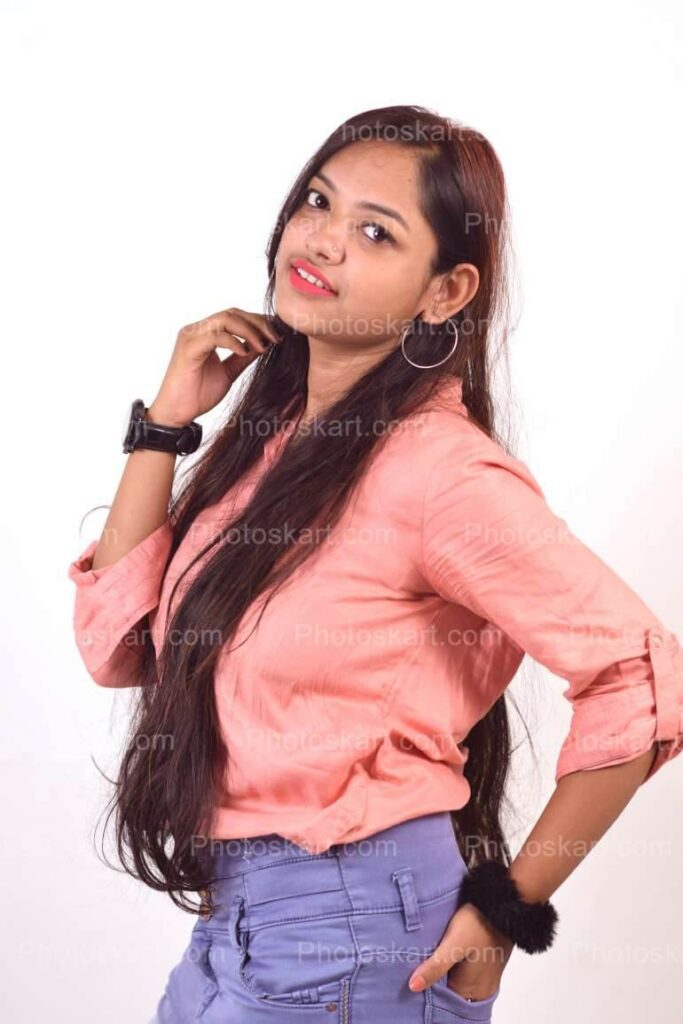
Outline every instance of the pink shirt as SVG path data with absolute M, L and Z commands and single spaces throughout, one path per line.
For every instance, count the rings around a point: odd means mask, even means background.
M 224 795 L 216 809 L 212 836 L 232 839 L 276 832 L 313 852 L 358 839 L 417 815 L 463 807 L 471 795 L 463 773 L 466 734 L 504 692 L 526 653 L 570 684 L 562 693 L 573 705 L 572 725 L 559 753 L 555 776 L 629 761 L 658 742 L 658 752 L 647 779 L 683 748 L 683 656 L 677 639 L 634 592 L 554 514 L 526 464 L 507 453 L 474 424 L 461 401 L 461 381 L 456 377 L 433 399 L 383 441 L 363 475 L 356 495 L 324 544 L 277 593 L 253 631 L 267 591 L 249 607 L 215 673 L 215 695 L 229 760 Z M 295 424 L 291 420 L 267 442 L 263 457 L 217 504 L 201 512 L 167 568 L 173 530 L 169 519 L 114 564 L 93 571 L 94 540 L 67 570 L 76 585 L 74 623 L 76 644 L 92 680 L 104 687 L 136 686 L 139 652 L 123 638 L 148 612 L 157 651 L 163 638 L 170 590 L 180 571 L 251 493 L 261 473 L 273 464 Z

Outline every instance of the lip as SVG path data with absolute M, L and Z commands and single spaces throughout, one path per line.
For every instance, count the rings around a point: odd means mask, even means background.
M 290 279 L 294 279 L 297 284 L 306 285 L 316 293 L 320 295 L 324 294 L 337 295 L 336 291 L 331 283 L 319 269 L 304 259 L 297 258 L 291 261 L 290 270 Z M 294 272 L 297 267 L 318 278 L 326 287 L 329 291 L 326 293 L 316 286 L 311 284 Z

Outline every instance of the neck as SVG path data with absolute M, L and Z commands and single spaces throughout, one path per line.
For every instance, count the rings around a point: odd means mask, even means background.
M 383 339 L 375 344 L 364 345 L 361 349 L 357 345 L 344 345 L 337 339 L 332 343 L 309 336 L 309 364 L 307 386 L 307 403 L 300 422 L 310 422 L 333 404 L 375 365 L 384 360 L 395 347 L 395 339 Z

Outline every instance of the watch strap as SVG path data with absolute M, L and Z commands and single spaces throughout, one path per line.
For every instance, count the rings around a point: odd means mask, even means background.
M 202 437 L 202 425 L 195 421 L 181 427 L 169 426 L 152 422 L 147 419 L 148 408 L 140 400 L 137 405 L 137 415 L 132 416 L 126 440 L 123 450 L 127 453 L 142 448 L 182 455 L 190 454 L 198 449 Z

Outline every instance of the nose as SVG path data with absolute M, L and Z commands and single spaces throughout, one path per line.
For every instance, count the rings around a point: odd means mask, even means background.
M 335 264 L 340 260 L 343 249 L 343 244 L 339 232 L 328 227 L 324 228 L 319 226 L 315 231 L 310 233 L 307 238 L 307 249 L 312 258 L 319 257 L 331 264 Z

